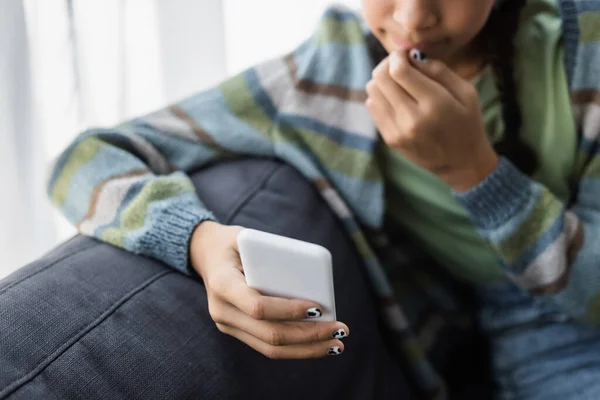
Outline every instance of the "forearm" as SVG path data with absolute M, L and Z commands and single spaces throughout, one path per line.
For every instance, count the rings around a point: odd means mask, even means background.
M 158 259 L 184 272 L 188 271 L 186 254 L 190 236 L 195 226 L 206 219 L 215 219 L 201 203 L 189 178 L 182 172 L 153 171 L 147 160 L 135 156 L 133 150 L 127 151 L 121 142 L 118 147 L 100 133 L 93 135 L 88 131 L 64 152 L 56 163 L 48 188 L 51 199 L 64 215 L 83 234 L 91 236 L 133 252 Z M 163 159 L 163 165 L 167 165 L 167 161 Z M 111 135 L 118 135 L 116 130 Z

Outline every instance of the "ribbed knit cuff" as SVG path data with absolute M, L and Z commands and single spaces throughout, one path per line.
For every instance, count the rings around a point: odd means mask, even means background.
M 189 262 L 189 247 L 192 234 L 197 225 L 208 220 L 217 221 L 212 213 L 196 204 L 182 204 L 165 208 L 160 211 L 160 215 L 154 217 L 150 229 L 142 235 L 137 244 L 137 252 L 153 258 L 159 259 L 174 268 L 188 275 L 195 273 Z
M 477 228 L 485 230 L 495 229 L 506 223 L 520 210 L 525 206 L 532 193 L 534 182 L 520 171 L 509 161 L 505 157 L 500 157 L 500 161 L 496 168 L 486 179 L 476 186 L 463 193 L 453 192 L 453 195 L 467 211 L 471 219 Z
M 557 2 L 559 7 L 562 21 L 563 44 L 566 62 L 566 70 L 569 84 L 572 88 L 573 84 L 574 72 L 576 68 L 579 57 L 577 57 L 577 52 L 579 48 L 580 38 L 580 18 L 582 10 L 579 0 L 564 0 Z

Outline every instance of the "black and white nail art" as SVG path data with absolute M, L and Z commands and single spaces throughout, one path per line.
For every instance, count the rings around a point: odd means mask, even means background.
M 346 337 L 347 335 L 346 331 L 343 329 L 337 329 L 332 335 L 333 338 L 336 339 L 341 339 Z
M 333 355 L 338 355 L 342 354 L 343 350 L 338 346 L 334 346 L 328 350 L 328 355 L 335 356 Z
M 312 318 L 314 318 L 322 316 L 322 313 L 320 309 L 318 308 L 309 308 L 306 313 L 307 317 Z
M 412 58 L 417 61 L 422 62 L 426 62 L 427 58 L 426 54 L 418 49 L 412 49 L 409 54 L 411 58 Z

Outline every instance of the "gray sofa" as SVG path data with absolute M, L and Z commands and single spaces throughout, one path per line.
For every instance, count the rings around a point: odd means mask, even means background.
M 352 335 L 345 340 L 347 349 L 344 355 L 316 360 L 270 360 L 238 341 L 219 332 L 208 315 L 206 293 L 199 279 L 176 272 L 159 262 L 129 253 L 86 237 L 77 236 L 38 260 L 0 281 L 0 399 L 186 399 L 411 399 L 410 387 L 401 369 L 389 356 L 379 330 L 372 296 L 363 277 L 359 258 L 342 228 L 318 194 L 296 171 L 273 160 L 243 159 L 212 166 L 192 175 L 201 198 L 222 222 L 264 230 L 321 244 L 327 247 L 333 254 L 338 317 L 350 326 Z

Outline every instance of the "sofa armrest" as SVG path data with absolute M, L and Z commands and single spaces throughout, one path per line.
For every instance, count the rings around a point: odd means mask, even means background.
M 183 275 L 154 260 L 132 254 L 87 237 L 77 236 L 38 260 L 0 281 L 0 399 L 65 398 L 208 398 L 231 399 L 272 398 L 283 390 L 291 398 L 308 398 L 318 385 L 321 398 L 408 398 L 401 371 L 390 358 L 381 340 L 372 297 L 362 273 L 361 261 L 339 222 L 316 191 L 292 168 L 273 160 L 244 159 L 211 166 L 191 176 L 203 201 L 223 223 L 240 225 L 310 241 L 327 247 L 333 253 L 336 291 L 338 316 L 353 328 L 346 345 L 355 350 L 343 354 L 343 362 L 330 360 L 282 361 L 274 363 L 236 340 L 218 332 L 208 312 L 206 293 L 199 280 Z M 312 377 L 309 385 L 306 376 Z

